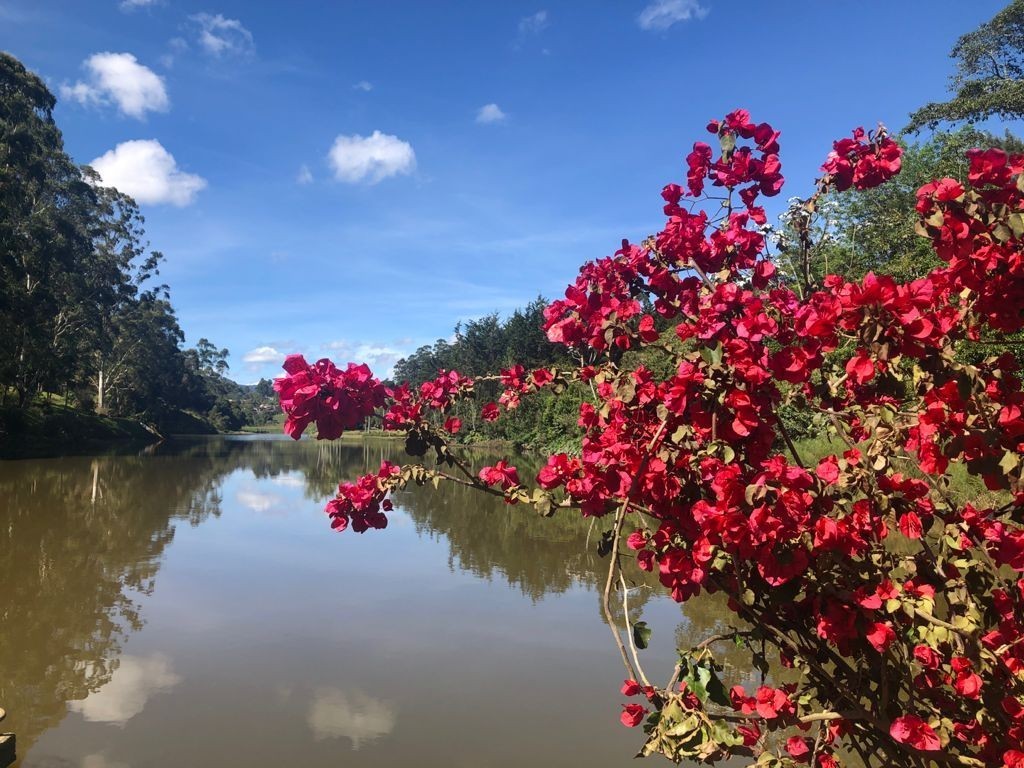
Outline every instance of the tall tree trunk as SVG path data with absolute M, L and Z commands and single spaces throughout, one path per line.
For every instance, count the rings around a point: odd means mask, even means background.
M 96 409 L 97 413 L 104 413 L 104 408 L 105 384 L 104 377 L 104 372 L 102 367 L 100 367 L 98 372 L 97 385 L 97 398 Z

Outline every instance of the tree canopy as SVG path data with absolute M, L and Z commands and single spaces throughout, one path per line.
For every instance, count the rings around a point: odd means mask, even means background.
M 1009 119 L 1024 117 L 1024 4 L 1024 0 L 1015 0 L 977 29 L 960 37 L 950 54 L 956 62 L 956 73 L 951 77 L 950 90 L 954 95 L 949 101 L 929 103 L 914 112 L 906 130 L 916 132 L 925 127 L 934 128 L 943 122 L 956 123 L 980 121 L 993 116 Z

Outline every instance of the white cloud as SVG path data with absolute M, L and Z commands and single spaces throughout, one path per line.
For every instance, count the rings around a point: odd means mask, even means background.
M 189 50 L 189 43 L 183 37 L 174 37 L 167 42 L 168 51 L 160 56 L 160 63 L 164 68 L 169 69 L 173 67 L 178 56 Z
M 213 56 L 219 57 L 226 54 L 236 55 L 252 53 L 254 45 L 253 34 L 241 24 L 240 20 L 227 18 L 220 14 L 210 14 L 205 12 L 190 16 L 189 19 L 197 25 L 198 41 L 203 50 Z
M 88 81 L 79 81 L 72 86 L 62 85 L 60 91 L 63 97 L 80 102 L 85 105 L 114 103 L 124 115 L 142 119 L 147 111 L 166 111 L 169 107 L 169 100 L 163 79 L 147 67 L 139 63 L 134 55 L 127 53 L 102 52 L 93 55 L 82 64 L 90 74 Z
M 329 163 L 337 179 L 349 183 L 357 183 L 365 181 L 374 184 L 388 177 L 412 173 L 416 166 L 415 154 L 411 145 L 395 136 L 381 133 L 375 130 L 371 136 L 365 137 L 358 135 L 338 135 L 328 155 Z
M 480 124 L 488 124 L 502 122 L 507 119 L 507 114 L 503 112 L 496 103 L 490 103 L 480 108 L 476 117 L 476 122 Z
M 313 182 L 314 178 L 312 172 L 306 164 L 302 164 L 296 176 L 296 184 L 305 185 Z
M 244 353 L 242 360 L 253 368 L 257 368 L 263 365 L 273 363 L 282 363 L 285 358 L 285 354 L 270 346 L 261 346 Z
M 342 737 L 351 740 L 353 750 L 358 750 L 364 742 L 369 743 L 391 732 L 395 728 L 396 714 L 394 707 L 387 702 L 375 699 L 357 691 L 347 693 L 336 688 L 323 688 L 315 691 L 307 716 L 307 723 L 316 741 Z
M 370 342 L 354 342 L 346 340 L 336 340 L 323 345 L 323 350 L 331 353 L 337 364 L 343 365 L 349 362 L 366 363 L 377 376 L 386 378 L 393 375 L 393 367 L 398 360 L 408 356 L 408 351 L 384 343 Z
M 132 197 L 140 204 L 158 204 L 167 203 L 181 207 L 192 203 L 197 193 L 208 185 L 202 177 L 179 170 L 175 158 L 156 140 L 131 140 L 118 145 L 113 149 L 89 163 L 100 176 L 104 186 L 111 186 Z
M 242 489 L 236 492 L 236 497 L 239 503 L 250 510 L 254 512 L 263 514 L 270 513 L 276 510 L 281 510 L 285 502 L 281 497 L 274 494 L 263 493 L 255 490 L 247 489 Z
M 147 657 L 124 655 L 120 657 L 118 666 L 107 684 L 82 700 L 70 702 L 70 709 L 82 714 L 86 721 L 111 723 L 123 726 L 130 719 L 141 712 L 152 695 L 172 689 L 181 681 L 181 677 L 174 673 L 171 660 L 162 654 L 154 654 Z
M 545 9 L 530 15 L 522 18 L 519 23 L 519 32 L 521 37 L 538 34 L 548 26 L 548 13 Z
M 144 7 L 156 5 L 162 1 L 160 0 L 121 0 L 120 5 L 121 10 L 128 11 Z
M 297 470 L 284 472 L 271 478 L 272 482 L 278 485 L 289 488 L 304 489 L 307 484 L 303 472 Z
M 709 10 L 699 4 L 698 0 L 654 0 L 642 10 L 637 18 L 637 22 L 642 29 L 660 31 L 666 30 L 677 22 L 686 21 L 695 18 L 699 20 L 706 17 Z
M 370 92 L 374 88 L 373 84 L 365 80 L 361 80 L 353 85 L 353 89 L 358 90 L 365 92 Z

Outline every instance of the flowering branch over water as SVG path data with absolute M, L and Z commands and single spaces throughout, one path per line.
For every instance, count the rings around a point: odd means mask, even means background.
M 293 438 L 315 423 L 320 438 L 332 439 L 382 411 L 384 428 L 405 433 L 411 465 L 383 464 L 377 473 L 341 485 L 327 509 L 335 529 L 385 528 L 391 493 L 413 483 L 457 482 L 549 515 L 563 509 L 614 521 L 600 543 L 610 560 L 602 601 L 627 673 L 622 722 L 646 731 L 642 754 L 713 763 L 743 754 L 765 764 L 838 766 L 846 749 L 868 764 L 1024 766 L 1024 491 L 1024 397 L 1015 359 L 1008 353 L 967 364 L 958 350 L 1024 330 L 1024 160 L 996 149 L 970 152 L 968 184 L 942 178 L 918 190 L 919 230 L 945 264 L 925 277 L 904 283 L 874 273 L 852 283 L 832 274 L 815 286 L 806 267 L 811 233 L 797 227 L 803 275 L 784 275 L 768 252 L 760 199 L 782 191 L 779 131 L 739 110 L 707 125 L 718 146 L 698 141 L 686 159 L 686 182 L 662 189 L 666 224 L 658 234 L 583 266 L 574 282 L 545 312 L 546 335 L 594 362 L 569 370 L 509 368 L 496 377 L 503 394 L 480 409 L 483 420 L 500 418 L 536 390 L 589 383 L 595 399 L 580 406 L 581 454 L 553 454 L 530 484 L 507 461 L 475 470 L 451 445 L 461 425 L 449 412 L 482 381 L 447 371 L 420 386 L 386 387 L 364 367 L 289 357 L 276 384 Z M 722 591 L 741 628 L 683 650 L 666 686 L 653 686 L 639 663 L 650 631 L 642 621 L 622 629 L 612 620 L 611 597 L 625 586 L 620 560 L 631 556 L 679 602 Z M 833 142 L 815 193 L 792 210 L 813 211 L 824 195 L 879 186 L 900 172 L 901 150 L 882 127 Z M 841 449 L 815 463 L 802 460 L 778 415 L 783 405 L 818 413 Z M 713 649 L 721 642 L 740 643 L 774 682 L 749 691 L 724 679 Z M 955 503 L 947 492 L 950 473 L 958 465 L 1001 494 L 997 506 Z M 674 361 L 669 377 L 622 363 L 626 350 L 656 349 Z

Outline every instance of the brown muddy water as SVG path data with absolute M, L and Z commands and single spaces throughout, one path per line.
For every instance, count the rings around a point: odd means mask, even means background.
M 403 460 L 393 442 L 319 443 L 262 436 L 170 442 L 139 454 L 0 461 L 0 703 L 9 713 L 0 729 L 17 733 L 21 768 L 168 768 L 216 766 L 446 766 L 473 768 L 537 766 L 627 766 L 643 736 L 618 724 L 623 668 L 599 607 L 605 562 L 594 553 L 600 527 L 567 512 L 549 520 L 462 488 L 416 489 L 399 495 L 387 531 L 333 533 L 322 510 L 339 480 L 352 478 L 386 458 Z M 631 614 L 655 628 L 645 664 L 658 680 L 669 676 L 677 640 L 691 645 L 728 617 L 717 601 L 701 600 L 681 608 L 656 591 L 641 585 L 630 598 Z M 536 471 L 536 459 L 518 457 L 523 476 Z

